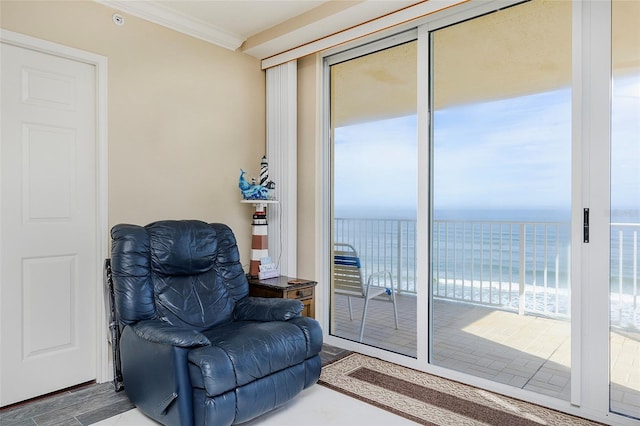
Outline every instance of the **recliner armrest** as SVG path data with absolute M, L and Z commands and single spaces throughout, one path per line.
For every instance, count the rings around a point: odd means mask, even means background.
M 206 346 L 211 344 L 207 337 L 195 330 L 175 327 L 168 323 L 156 320 L 145 320 L 134 324 L 131 326 L 136 335 L 145 340 L 152 342 L 187 348 Z
M 234 312 L 234 318 L 238 321 L 286 321 L 290 319 L 300 317 L 303 307 L 303 303 L 298 300 L 290 299 L 270 298 L 246 297 L 237 302 Z

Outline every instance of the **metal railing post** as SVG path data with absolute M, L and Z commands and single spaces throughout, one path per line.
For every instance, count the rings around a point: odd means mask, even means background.
M 434 220 L 432 224 L 431 258 L 432 278 L 430 289 L 434 297 L 493 306 L 500 304 L 523 315 L 527 312 L 542 312 L 555 316 L 567 318 L 570 312 L 571 280 L 571 248 L 567 240 L 567 227 L 571 224 L 564 222 L 528 222 L 481 220 Z M 338 242 L 350 242 L 357 247 L 367 274 L 378 268 L 398 267 L 392 273 L 397 281 L 397 291 L 415 293 L 416 258 L 415 253 L 415 220 L 377 219 L 362 218 L 354 219 L 334 218 L 334 240 Z M 639 241 L 640 223 L 611 223 L 611 301 L 617 306 L 612 306 L 611 325 L 624 327 L 630 323 L 636 328 L 640 317 Z M 541 252 L 544 257 L 543 268 L 544 293 L 536 292 L 537 265 Z M 503 251 L 507 245 L 503 238 L 508 238 L 508 277 L 504 276 L 503 270 L 507 256 Z M 532 279 L 527 283 L 527 259 L 532 259 Z M 532 242 L 528 242 L 527 229 L 532 229 Z M 536 226 L 545 226 L 543 234 L 537 231 Z M 538 233 L 544 246 L 538 249 Z M 496 289 L 491 288 L 496 277 L 499 281 Z M 518 274 L 514 275 L 515 264 L 519 266 Z M 494 259 L 496 248 L 501 254 Z M 566 243 L 566 254 L 560 248 Z M 489 289 L 483 278 L 489 278 Z M 492 272 L 497 265 L 499 273 Z M 502 229 L 505 225 L 509 227 L 507 232 Z M 508 298 L 503 293 L 508 288 Z M 514 299 L 518 294 L 517 307 Z M 397 243 L 396 251 L 391 247 Z M 548 303 L 555 305 L 552 310 Z M 553 254 L 556 259 L 548 259 Z
M 519 306 L 518 311 L 519 315 L 524 315 L 525 311 L 525 283 L 526 270 L 525 242 L 525 224 L 519 224 L 520 231 L 519 248 L 519 259 L 520 263 L 519 268 Z
M 399 291 L 401 287 L 402 277 L 402 272 L 401 274 L 402 269 L 401 264 L 402 266 L 402 221 L 398 219 L 397 226 L 397 269 L 396 288 L 396 292 L 400 292 Z

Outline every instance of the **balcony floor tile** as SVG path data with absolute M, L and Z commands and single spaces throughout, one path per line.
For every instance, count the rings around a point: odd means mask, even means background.
M 434 346 L 432 351 L 434 363 L 440 366 L 566 400 L 570 399 L 570 322 L 533 315 L 523 315 L 490 307 L 439 300 L 435 300 L 432 307 L 434 318 L 433 322 Z M 385 301 L 370 300 L 366 319 L 363 343 L 409 356 L 416 357 L 416 324 L 417 298 L 412 295 L 397 295 L 397 305 L 399 328 L 395 329 L 392 304 Z M 622 410 L 638 410 L 640 395 L 639 375 L 622 374 L 636 370 L 640 351 L 640 333 L 612 333 L 612 351 L 611 356 L 615 366 L 612 387 L 612 407 Z M 337 296 L 334 302 L 334 321 L 332 334 L 357 342 L 359 335 L 364 300 L 352 298 L 353 321 L 349 320 L 347 300 L 346 296 Z

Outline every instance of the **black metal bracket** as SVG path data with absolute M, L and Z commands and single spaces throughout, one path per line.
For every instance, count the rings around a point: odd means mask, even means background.
M 122 373 L 120 353 L 120 329 L 119 320 L 115 304 L 115 298 L 112 275 L 111 262 L 111 258 L 106 258 L 104 264 L 104 284 L 106 288 L 108 301 L 107 306 L 109 317 L 110 343 L 112 348 L 113 358 L 114 379 L 113 382 L 116 393 L 124 389 L 124 383 Z
M 589 243 L 589 208 L 584 208 L 583 211 L 583 242 L 585 243 Z

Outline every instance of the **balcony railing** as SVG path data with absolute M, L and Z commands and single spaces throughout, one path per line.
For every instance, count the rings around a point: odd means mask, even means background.
M 469 303 L 487 305 L 515 311 L 520 314 L 533 313 L 559 318 L 568 318 L 570 311 L 570 224 L 566 222 L 538 222 L 435 220 L 432 225 L 431 264 L 432 293 L 434 297 Z M 354 246 L 361 257 L 364 276 L 384 270 L 391 271 L 399 292 L 415 293 L 416 261 L 416 222 L 412 220 L 380 219 L 346 219 L 336 218 L 334 231 L 335 241 L 348 243 Z M 611 323 L 618 326 L 640 328 L 640 297 L 638 293 L 638 234 L 640 223 L 611 223 Z

